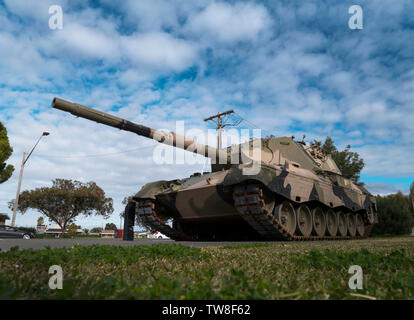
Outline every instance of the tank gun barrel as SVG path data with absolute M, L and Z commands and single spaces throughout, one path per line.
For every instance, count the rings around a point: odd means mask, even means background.
M 176 134 L 173 132 L 167 132 L 160 130 L 156 130 L 109 114 L 98 110 L 57 98 L 53 98 L 52 107 L 73 114 L 73 115 L 97 122 L 123 130 L 132 132 L 144 137 L 146 137 L 168 145 L 174 146 L 216 160 L 224 158 L 226 163 L 228 158 L 227 153 L 223 150 L 219 150 L 213 147 L 197 143 L 193 140 Z

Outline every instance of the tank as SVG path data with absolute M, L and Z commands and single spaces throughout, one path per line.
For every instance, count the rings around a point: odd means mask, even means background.
M 323 149 L 314 144 L 308 145 L 303 141 L 297 141 L 292 137 L 276 137 L 255 139 L 219 150 L 213 147 L 200 144 L 171 132 L 165 132 L 134 123 L 82 105 L 55 98 L 52 103 L 52 107 L 100 123 L 137 134 L 184 150 L 202 155 L 211 159 L 211 172 L 195 173 L 188 178 L 148 182 L 131 198 L 126 208 L 125 226 L 131 230 L 136 216 L 151 229 L 162 233 L 175 240 L 323 240 L 348 239 L 368 237 L 373 226 L 378 221 L 375 199 L 366 189 L 343 177 L 331 156 L 324 153 Z

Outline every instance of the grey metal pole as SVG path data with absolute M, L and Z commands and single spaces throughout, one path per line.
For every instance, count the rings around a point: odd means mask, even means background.
M 19 196 L 20 192 L 21 184 L 23 173 L 24 166 L 27 161 L 40 141 L 43 136 L 48 136 L 50 132 L 43 132 L 42 134 L 26 158 L 26 152 L 23 153 L 23 158 L 19 176 L 18 186 L 17 190 L 16 197 L 14 204 L 12 221 L 11 226 L 14 227 L 15 225 L 16 215 L 18 207 Z
M 15 202 L 14 201 L 13 215 L 11 225 L 13 227 L 15 226 L 16 214 L 18 206 L 19 197 L 22 179 L 25 162 L 26 156 L 26 152 L 23 152 L 23 157 L 19 176 L 18 185 Z
M 218 139 L 217 148 L 220 150 L 222 146 L 222 121 L 221 117 L 218 117 Z

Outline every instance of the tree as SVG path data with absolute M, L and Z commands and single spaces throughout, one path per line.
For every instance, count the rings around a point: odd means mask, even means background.
M 326 154 L 330 154 L 344 177 L 353 181 L 353 182 L 361 184 L 359 181 L 360 173 L 365 165 L 364 161 L 360 157 L 358 153 L 350 151 L 351 147 L 349 144 L 343 151 L 338 151 L 331 137 L 328 136 L 325 141 L 323 145 L 321 141 L 315 141 L 312 143 L 322 147 Z
M 104 230 L 100 227 L 95 227 L 91 229 L 90 232 L 93 233 L 100 233 Z
M 414 181 L 413 181 L 410 187 L 410 198 L 412 205 L 414 211 Z
M 14 167 L 11 165 L 6 165 L 5 161 L 10 157 L 14 149 L 10 146 L 6 128 L 5 128 L 1 122 L 0 123 L 0 184 L 6 181 L 11 177 L 14 170 Z
M 67 235 L 71 237 L 76 236 L 77 232 L 77 231 L 80 227 L 81 226 L 77 226 L 75 223 L 71 223 L 68 228 L 67 231 Z
M 100 215 L 107 219 L 113 213 L 113 199 L 105 197 L 104 191 L 94 182 L 82 183 L 82 182 L 63 179 L 56 179 L 52 181 L 52 187 L 43 187 L 28 191 L 23 191 L 20 195 L 19 206 L 18 210 L 23 214 L 29 209 L 34 209 L 39 211 L 51 220 L 57 223 L 65 233 L 67 225 L 74 222 L 79 215 L 89 216 L 94 215 Z M 9 202 L 9 208 L 13 208 L 14 200 Z
M 11 218 L 6 214 L 1 214 L 0 212 L 0 222 L 3 221 L 9 220 Z
M 39 217 L 37 221 L 37 225 L 39 226 L 44 224 L 44 218 L 43 217 Z
M 118 229 L 114 223 L 107 223 L 105 227 L 105 230 L 116 230 Z
M 376 197 L 378 214 L 378 223 L 374 225 L 372 232 L 374 234 L 393 234 L 398 235 L 411 233 L 414 226 L 414 211 L 409 197 L 399 192 L 397 193 L 383 197 L 379 196 Z

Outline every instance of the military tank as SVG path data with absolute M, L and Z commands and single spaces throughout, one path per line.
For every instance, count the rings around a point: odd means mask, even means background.
M 195 173 L 188 178 L 150 182 L 143 186 L 129 202 L 125 210 L 125 232 L 124 239 L 131 239 L 133 225 L 137 214 L 141 221 L 152 229 L 160 232 L 175 240 L 332 240 L 361 238 L 369 236 L 372 227 L 377 221 L 376 199 L 364 188 L 343 177 L 333 159 L 318 146 L 313 144 L 308 145 L 303 141 L 297 141 L 292 137 L 285 137 L 252 139 L 241 144 L 220 149 L 200 144 L 192 140 L 174 133 L 157 130 L 125 120 L 103 112 L 61 99 L 55 98 L 52 103 L 52 107 L 100 123 L 137 134 L 169 145 L 202 155 L 211 159 L 211 172 Z M 246 170 L 254 168 L 258 169 L 246 175 Z

